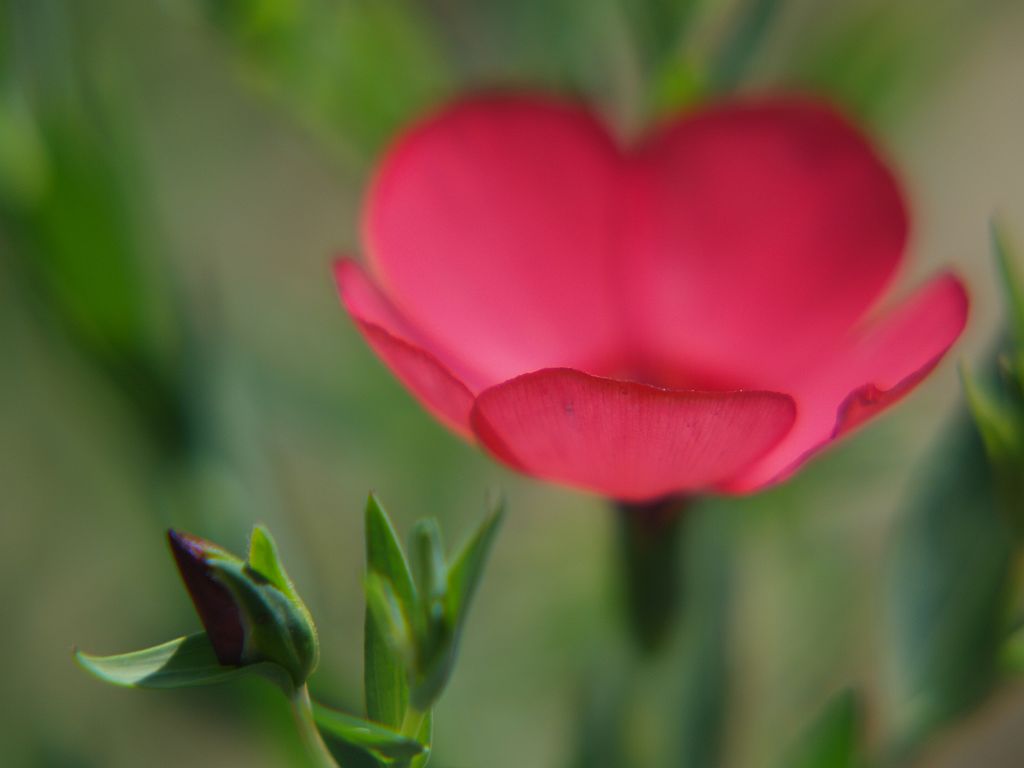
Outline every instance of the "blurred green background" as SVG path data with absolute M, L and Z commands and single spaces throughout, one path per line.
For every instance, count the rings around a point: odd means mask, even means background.
M 620 749 L 638 765 L 774 766 L 835 692 L 854 686 L 862 699 L 864 749 L 884 761 L 940 766 L 1016 766 L 1024 763 L 1024 686 L 1007 682 L 990 691 L 976 602 L 973 575 L 1005 557 L 1005 540 L 971 498 L 939 522 L 912 512 L 959 399 L 955 364 L 947 362 L 911 399 L 774 491 L 745 500 L 711 500 L 696 509 L 687 538 L 687 617 L 667 658 L 638 668 L 620 620 L 612 519 L 600 500 L 513 476 L 434 424 L 372 356 L 340 308 L 329 269 L 334 253 L 359 253 L 356 222 L 366 174 L 394 131 L 424 109 L 475 86 L 518 85 L 583 93 L 624 133 L 700 98 L 738 90 L 789 87 L 827 94 L 870 125 L 904 178 L 916 217 L 912 253 L 896 295 L 947 264 L 964 274 L 973 293 L 972 324 L 953 357 L 980 365 L 998 334 L 1003 317 L 986 236 L 994 211 L 1024 240 L 1024 4 L 1009 0 L 179 0 L 2 0 L 0 20 L 0 652 L 0 764 L 16 766 L 277 766 L 301 760 L 285 705 L 257 683 L 192 692 L 138 693 L 104 687 L 73 666 L 72 646 L 106 654 L 148 645 L 199 628 L 162 537 L 167 525 L 181 526 L 241 552 L 252 521 L 268 523 L 319 625 L 323 657 L 313 692 L 340 706 L 360 708 L 362 619 L 362 504 L 374 488 L 404 531 L 420 516 L 437 515 L 452 538 L 482 517 L 487 490 L 504 488 L 511 509 L 472 616 L 453 683 L 436 711 L 436 768 L 614 766 Z M 951 623 L 965 630 L 918 677 L 913 663 L 926 653 L 906 637 L 940 638 L 949 605 L 969 604 Z M 966 464 L 948 460 L 943 475 L 965 477 Z

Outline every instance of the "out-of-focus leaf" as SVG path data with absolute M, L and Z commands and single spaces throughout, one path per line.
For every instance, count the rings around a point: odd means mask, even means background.
M 372 753 L 385 760 L 407 760 L 422 755 L 426 748 L 423 744 L 396 731 L 314 702 L 313 708 L 316 724 L 322 732 L 331 738 Z
M 1000 5 L 1010 5 L 999 0 L 950 0 L 946 2 L 927 0 L 869 0 L 851 4 L 824 22 L 820 13 L 811 14 L 800 36 L 802 44 L 797 48 L 787 77 L 806 87 L 823 92 L 862 118 L 875 123 L 882 123 L 916 103 L 933 87 L 943 82 L 942 76 L 971 45 L 973 32 L 979 21 L 990 18 Z
M 905 760 L 928 734 L 977 702 L 989 690 L 994 680 L 1003 636 L 1013 537 L 995 499 L 991 469 L 981 440 L 967 412 L 960 412 L 918 479 L 896 535 L 887 574 L 886 612 L 887 664 L 894 717 L 891 749 L 895 760 Z
M 857 763 L 859 734 L 861 722 L 858 698 L 852 690 L 845 690 L 832 699 L 814 721 L 787 758 L 780 764 L 779 768 L 853 768 Z
M 986 387 L 973 375 L 963 369 L 961 377 L 968 406 L 981 437 L 991 466 L 994 479 L 998 486 L 998 500 L 1020 540 L 1024 539 L 1024 398 L 1016 392 L 1018 385 L 1013 379 L 1017 374 L 1007 371 L 1006 376 L 1011 379 L 1000 386 L 995 381 Z
M 1019 676 L 1024 674 L 1024 626 L 1014 631 L 1006 641 L 1003 646 L 1000 656 L 1000 663 L 1003 670 L 1012 675 Z
M 366 162 L 397 129 L 448 92 L 450 78 L 443 55 L 418 5 L 410 0 L 202 0 L 197 1 L 211 23 L 223 33 L 260 84 L 356 162 Z
M 288 672 L 278 665 L 267 662 L 245 666 L 231 667 L 220 665 L 205 633 L 198 633 L 139 651 L 111 656 L 96 656 L 76 651 L 75 658 L 84 669 L 105 682 L 126 687 L 162 689 L 188 687 L 220 683 L 246 676 L 258 676 L 267 679 L 287 692 L 291 691 L 291 678 Z
M 1018 274 L 1006 238 L 994 223 L 992 229 L 992 247 L 1004 286 L 1010 330 L 1009 349 L 997 361 L 997 373 L 984 381 L 964 370 L 962 376 L 967 402 L 981 436 L 999 488 L 999 501 L 1020 540 L 1024 540 L 1024 279 Z
M 720 49 L 710 63 L 708 78 L 711 89 L 720 92 L 726 92 L 735 88 L 748 72 L 782 4 L 779 0 L 745 0 L 735 13 L 734 25 Z
M 656 71 L 664 65 L 667 59 L 680 51 L 681 45 L 691 24 L 702 7 L 707 4 L 707 0 L 619 0 L 623 14 L 627 17 L 634 32 L 634 38 L 647 74 Z
M 166 453 L 179 453 L 187 438 L 179 339 L 175 332 L 165 286 L 158 291 L 145 264 L 153 244 L 145 235 L 152 229 L 146 215 L 144 175 L 130 139 L 130 119 L 93 77 L 76 31 L 74 10 L 62 3 L 17 1 L 5 8 L 0 33 L 6 42 L 0 75 L 0 132 L 12 141 L 0 153 L 0 225 L 6 245 L 0 257 L 8 259 L 42 315 L 70 341 L 81 356 L 103 373 L 136 410 L 148 433 Z M 3 160 L 9 151 L 17 162 Z
M 1015 262 L 1015 254 L 1011 248 L 1007 236 L 997 222 L 993 222 L 991 228 L 992 247 L 998 264 L 1005 294 L 1011 330 L 1020 356 L 1024 361 L 1024 276 Z M 1024 369 L 1018 374 L 1024 377 Z
M 447 611 L 456 627 L 461 625 L 468 611 L 469 605 L 478 587 L 485 565 L 504 516 L 505 507 L 503 499 L 499 497 L 493 502 L 491 513 L 453 559 L 450 568 L 448 578 Z
M 691 60 L 680 56 L 668 63 L 655 74 L 652 82 L 650 110 L 653 118 L 657 119 L 671 115 L 691 104 L 697 102 L 707 94 L 708 86 L 703 74 Z
M 442 600 L 447 590 L 447 569 L 439 525 L 434 518 L 420 520 L 414 527 L 410 538 L 416 583 L 421 604 L 426 606 L 433 602 Z
M 409 568 L 390 520 L 376 497 L 371 494 L 367 502 L 365 513 L 366 556 L 367 564 L 367 610 L 364 625 L 364 684 L 367 712 L 371 720 L 396 728 L 401 726 L 408 700 L 408 691 L 403 661 L 393 650 L 394 640 L 389 641 L 382 631 L 379 621 L 370 606 L 370 591 L 379 592 L 374 598 L 378 603 L 376 611 L 384 614 L 380 618 L 386 620 L 389 614 L 408 615 L 416 609 L 416 594 Z M 387 585 L 369 586 L 379 579 Z M 411 644 L 406 627 L 406 643 Z M 392 591 L 393 598 L 386 593 Z
M 14 212 L 28 210 L 35 206 L 45 194 L 50 174 L 47 155 L 37 123 L 23 94 L 17 92 L 12 83 L 3 82 L 0 86 L 0 200 Z

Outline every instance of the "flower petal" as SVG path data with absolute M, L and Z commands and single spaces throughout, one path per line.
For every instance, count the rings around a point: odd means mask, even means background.
M 592 367 L 616 352 L 621 329 L 610 274 L 614 218 L 613 183 L 621 163 L 621 155 L 603 127 L 582 108 L 534 98 L 494 96 L 460 102 L 408 133 L 385 159 L 369 195 L 363 232 L 372 266 L 386 295 L 411 323 L 461 359 L 472 362 L 493 384 L 532 369 L 565 365 Z
M 640 384 L 601 378 L 570 369 L 548 369 L 518 377 L 480 393 L 472 413 L 472 426 L 480 441 L 502 461 L 530 475 L 587 489 L 618 499 L 634 501 L 652 499 L 672 493 L 704 489 L 730 477 L 772 448 L 794 423 L 794 404 L 788 396 L 763 392 L 701 392 L 666 390 Z
M 896 309 L 856 336 L 825 366 L 794 388 L 798 409 L 797 420 L 793 429 L 773 451 L 724 486 L 724 490 L 739 492 L 749 491 L 785 479 L 801 464 L 829 443 L 857 427 L 906 395 L 935 367 L 962 332 L 967 320 L 968 300 L 962 283 L 953 275 L 944 275 L 932 281 Z
M 370 346 L 398 378 L 430 412 L 455 431 L 465 436 L 470 436 L 469 416 L 473 401 L 473 395 L 465 383 L 425 344 L 420 336 L 394 309 L 365 276 L 357 265 L 349 260 L 337 260 L 335 264 L 335 275 L 342 301 Z
M 900 262 L 908 232 L 907 212 L 897 182 L 864 137 L 843 119 L 819 103 L 795 100 L 724 104 L 675 121 L 653 136 L 635 152 L 626 183 L 624 244 L 630 259 L 621 274 L 634 340 L 644 347 L 651 374 L 674 382 L 681 372 L 720 386 L 761 387 L 764 377 L 800 365 L 841 340 L 876 299 Z

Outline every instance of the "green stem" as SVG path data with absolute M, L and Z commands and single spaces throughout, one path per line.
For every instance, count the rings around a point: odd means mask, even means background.
M 323 739 L 316 725 L 307 685 L 303 685 L 294 695 L 291 702 L 293 712 L 300 735 L 314 766 L 318 768 L 341 768 L 331 753 Z
M 653 654 L 664 645 L 681 609 L 679 582 L 680 575 L 681 535 L 686 499 L 673 497 L 645 504 L 619 504 L 620 542 L 624 581 L 625 606 L 632 633 L 640 649 L 647 654 Z
M 425 717 L 426 717 L 426 712 L 417 709 L 410 704 L 406 710 L 400 730 L 402 735 L 412 739 L 417 739 Z

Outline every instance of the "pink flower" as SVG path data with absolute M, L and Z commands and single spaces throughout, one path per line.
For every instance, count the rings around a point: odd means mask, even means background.
M 633 146 L 624 147 L 583 107 L 537 97 L 490 96 L 462 101 L 409 130 L 385 157 L 369 194 L 362 228 L 371 278 L 349 259 L 336 262 L 336 276 L 344 304 L 373 349 L 432 414 L 521 472 L 633 502 L 695 491 L 745 492 L 779 481 L 824 447 L 905 395 L 937 364 L 965 326 L 968 302 L 962 284 L 951 274 L 937 277 L 891 311 L 868 314 L 896 273 L 906 248 L 909 215 L 894 175 L 863 136 L 830 108 L 810 100 L 784 99 L 723 103 L 673 119 Z

